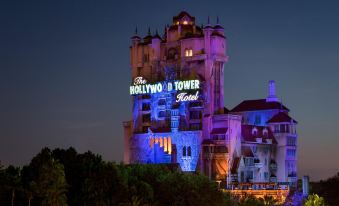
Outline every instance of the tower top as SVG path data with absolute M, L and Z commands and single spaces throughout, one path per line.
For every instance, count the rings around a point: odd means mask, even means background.
M 184 11 L 181 11 L 178 15 L 173 17 L 173 24 L 176 25 L 182 24 L 185 25 L 194 25 L 195 23 L 195 17 L 191 16 L 188 12 Z
M 266 102 L 277 102 L 279 101 L 276 95 L 275 82 L 274 80 L 270 80 L 269 83 L 269 88 L 268 95 L 266 99 Z

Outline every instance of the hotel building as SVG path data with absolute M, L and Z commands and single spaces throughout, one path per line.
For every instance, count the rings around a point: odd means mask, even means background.
M 297 179 L 297 144 L 296 121 L 289 116 L 289 109 L 281 104 L 275 93 L 275 82 L 270 80 L 267 98 L 252 100 L 245 100 L 229 111 L 224 105 L 224 65 L 228 62 L 227 47 L 227 41 L 224 30 L 217 19 L 216 25 L 211 25 L 209 19 L 206 25 L 198 26 L 194 17 L 186 12 L 182 12 L 173 17 L 172 25 L 166 26 L 161 36 L 156 32 L 152 35 L 150 31 L 143 39 L 136 32 L 131 39 L 130 55 L 131 83 L 130 91 L 133 103 L 132 114 L 132 120 L 124 122 L 124 162 L 128 164 L 139 163 L 146 164 L 175 163 L 179 165 L 182 171 L 192 172 L 198 171 L 215 180 L 219 180 L 230 185 L 240 183 L 282 183 L 294 185 Z

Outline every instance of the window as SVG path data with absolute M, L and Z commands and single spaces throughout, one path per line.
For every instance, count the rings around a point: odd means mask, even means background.
M 283 133 L 285 132 L 285 125 L 284 124 L 280 124 L 280 132 Z
M 201 117 L 201 112 L 199 111 L 190 111 L 190 119 L 200 119 Z
M 249 157 L 245 158 L 244 157 L 245 165 L 246 166 L 254 166 L 254 159 Z
M 151 115 L 150 114 L 146 114 L 142 116 L 143 123 L 144 122 L 150 122 L 151 118 Z
M 268 172 L 264 172 L 264 176 L 265 180 L 268 180 Z
M 166 112 L 165 111 L 161 111 L 158 113 L 158 117 L 161 118 L 162 118 L 166 116 Z
M 295 149 L 287 149 L 287 156 L 290 157 L 295 157 Z
M 193 55 L 193 50 L 191 49 L 185 49 L 185 57 L 192 57 Z
M 159 99 L 158 104 L 159 105 L 165 105 L 166 104 L 166 100 L 164 99 Z
M 201 123 L 193 123 L 191 124 L 190 125 L 190 130 L 201 130 Z
M 182 156 L 185 157 L 186 155 L 186 146 L 183 147 Z
M 296 138 L 294 137 L 288 136 L 287 139 L 287 145 L 290 146 L 295 146 L 296 144 Z
M 146 111 L 150 110 L 150 104 L 148 103 L 143 103 L 142 107 L 142 111 Z
M 248 171 L 246 172 L 247 180 L 247 181 L 252 180 L 253 180 L 253 171 Z
M 277 133 L 279 132 L 279 125 L 274 125 L 274 132 Z
M 191 148 L 192 147 L 188 146 L 187 151 L 187 156 L 189 156 L 190 158 L 191 154 Z
M 213 134 L 212 137 L 212 139 L 217 140 L 225 140 L 225 134 Z
M 144 54 L 144 62 L 149 62 L 149 54 Z

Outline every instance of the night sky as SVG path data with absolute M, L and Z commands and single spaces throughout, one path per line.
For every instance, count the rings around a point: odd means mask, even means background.
M 312 180 L 329 177 L 339 172 L 339 135 L 339 88 L 338 84 L 339 70 L 339 5 L 334 1 L 256 0 L 224 1 L 149 1 L 79 1 L 29 1 L 1 0 L 0 5 L 0 159 L 2 164 L 22 165 L 29 163 L 30 159 L 44 146 L 67 148 L 73 145 L 80 153 L 89 150 L 102 155 L 105 160 L 114 161 L 121 161 L 123 156 L 123 134 L 122 121 L 131 119 L 131 103 L 129 93 L 130 78 L 129 55 L 130 39 L 137 25 L 140 36 L 145 36 L 149 25 L 153 33 L 156 29 L 162 32 L 165 24 L 170 24 L 173 16 L 184 10 L 195 16 L 198 24 L 206 24 L 208 15 L 214 24 L 218 15 L 227 35 L 229 60 L 225 67 L 225 103 L 227 108 L 231 109 L 243 100 L 263 98 L 267 97 L 267 82 L 271 79 L 276 80 L 277 94 L 291 111 L 290 115 L 298 121 L 299 143 L 298 165 L 299 175 L 309 174 Z

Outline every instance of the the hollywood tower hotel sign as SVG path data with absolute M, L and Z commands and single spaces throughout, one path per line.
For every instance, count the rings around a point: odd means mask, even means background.
M 213 26 L 208 20 L 206 26 L 197 26 L 195 18 L 186 12 L 182 12 L 173 17 L 172 25 L 166 27 L 161 35 L 156 32 L 149 31 L 143 38 L 137 32 L 133 35 L 130 49 L 131 61 L 131 83 L 129 90 L 133 103 L 132 115 L 133 119 L 124 123 L 125 139 L 125 148 L 124 161 L 128 163 L 178 163 L 183 171 L 211 171 L 211 167 L 216 168 L 216 166 L 210 164 L 203 154 L 202 150 L 205 139 L 209 139 L 210 134 L 213 129 L 212 123 L 214 114 L 224 114 L 223 81 L 224 64 L 227 60 L 224 30 L 217 20 Z M 211 161 L 219 165 L 217 171 L 212 173 L 216 176 L 225 177 L 227 168 L 227 155 L 225 154 Z M 226 144 L 219 146 L 220 151 L 226 151 Z M 228 121 L 224 117 L 217 121 Z
M 151 94 L 169 92 L 173 91 L 173 90 L 178 92 L 176 96 L 176 102 L 187 101 L 194 101 L 198 100 L 199 94 L 199 89 L 200 81 L 198 80 L 172 81 L 174 82 L 166 81 L 168 82 L 160 82 L 152 84 L 147 84 L 147 81 L 142 77 L 136 77 L 134 80 L 133 85 L 130 86 L 130 94 L 132 95 L 147 94 Z M 187 92 L 191 90 L 195 91 L 193 95 Z

